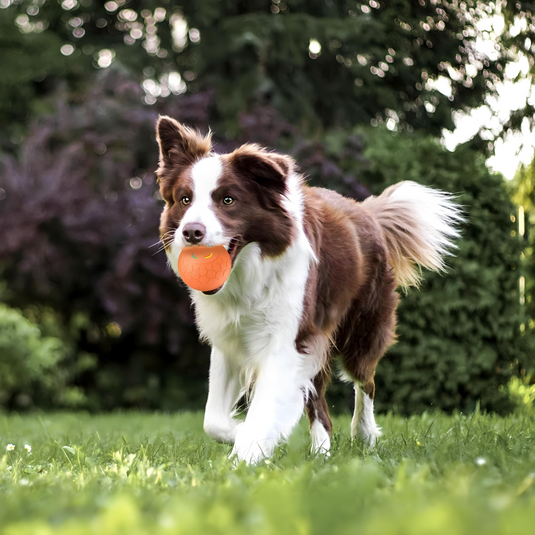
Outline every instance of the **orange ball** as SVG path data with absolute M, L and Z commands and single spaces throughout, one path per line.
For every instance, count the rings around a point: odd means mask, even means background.
M 195 246 L 187 247 L 182 250 L 178 260 L 178 271 L 183 281 L 191 288 L 204 292 L 214 290 L 222 286 L 230 274 L 231 268 L 231 259 L 227 251 L 224 246 L 220 245 L 215 247 Z

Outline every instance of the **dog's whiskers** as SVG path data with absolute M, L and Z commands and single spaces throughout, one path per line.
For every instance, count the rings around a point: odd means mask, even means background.
M 155 247 L 153 246 L 161 245 L 161 247 L 151 256 L 154 256 L 159 253 L 163 251 L 172 244 L 174 237 L 175 230 L 169 230 L 161 236 L 160 240 L 149 247 L 150 248 Z

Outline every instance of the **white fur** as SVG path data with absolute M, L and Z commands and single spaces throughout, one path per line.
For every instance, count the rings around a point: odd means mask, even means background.
M 311 450 L 313 454 L 322 454 L 328 456 L 330 455 L 329 452 L 331 445 L 330 435 L 329 434 L 319 419 L 315 419 L 310 429 L 311 441 Z
M 388 200 L 395 203 L 399 202 L 410 206 L 418 228 L 421 229 L 420 236 L 426 240 L 426 258 L 428 263 L 426 267 L 440 271 L 445 269 L 443 257 L 448 255 L 455 246 L 452 240 L 461 236 L 457 225 L 464 220 L 462 213 L 462 207 L 455 203 L 451 194 L 433 189 L 411 181 L 401 182 L 398 187 L 394 186 Z
M 351 423 L 351 439 L 357 437 L 363 440 L 372 448 L 374 447 L 378 437 L 382 434 L 380 429 L 376 424 L 374 416 L 374 407 L 373 402 L 368 395 L 366 395 L 361 386 L 355 382 L 355 405 L 354 414 Z
M 261 259 L 260 247 L 254 243 L 247 245 L 240 253 L 229 278 L 221 290 L 211 297 L 192 290 L 200 334 L 224 354 L 227 364 L 238 377 L 241 392 L 246 393 L 253 387 L 253 395 L 245 422 L 238 427 L 233 454 L 249 463 L 255 463 L 265 456 L 270 456 L 279 441 L 287 438 L 303 412 L 305 395 L 312 387 L 311 380 L 319 370 L 319 362 L 297 353 L 295 345 L 301 315 L 310 258 L 302 248 L 302 241 L 297 241 L 278 259 Z M 218 394 L 210 392 L 209 398 Z
M 190 289 L 195 308 L 201 337 L 212 345 L 209 391 L 204 424 L 206 432 L 217 440 L 234 442 L 233 456 L 250 464 L 272 455 L 277 443 L 288 438 L 303 412 L 305 396 L 314 389 L 311 381 L 320 369 L 324 355 L 302 355 L 296 350 L 295 343 L 303 310 L 306 283 L 310 262 L 316 259 L 303 227 L 303 202 L 298 176 L 291 176 L 288 181 L 289 193 L 283 200 L 284 206 L 297 225 L 296 237 L 284 254 L 275 259 L 261 257 L 260 246 L 256 243 L 247 244 L 239 254 L 228 279 L 218 293 L 209 295 Z M 186 213 L 188 220 L 202 222 L 206 227 L 211 240 L 210 245 L 225 244 L 224 232 L 211 209 L 210 193 L 217 187 L 217 179 L 221 174 L 221 164 L 217 156 L 196 163 L 193 169 L 194 192 L 192 205 Z M 252 397 L 245 421 L 239 424 L 233 419 L 235 403 L 242 394 L 247 393 L 252 389 Z M 174 270 L 184 243 L 181 230 L 185 224 L 183 220 L 168 255 Z
M 193 193 L 189 206 L 176 231 L 169 255 L 171 266 L 178 276 L 177 262 L 182 248 L 188 245 L 183 235 L 184 227 L 190 223 L 202 223 L 206 228 L 206 234 L 201 244 L 208 247 L 219 245 L 228 247 L 231 237 L 226 236 L 225 231 L 211 207 L 213 202 L 211 194 L 216 189 L 223 170 L 220 156 L 216 155 L 201 159 L 192 166 L 191 171 L 193 186 Z
M 239 399 L 241 392 L 241 387 L 238 376 L 232 365 L 218 348 L 213 347 L 211 355 L 209 381 L 209 393 L 206 408 L 204 422 L 204 430 L 210 437 L 218 441 L 233 443 L 235 439 L 237 428 L 237 423 L 233 418 L 235 405 Z
M 310 256 L 316 264 L 320 262 L 304 232 L 303 219 L 304 203 L 303 194 L 301 186 L 301 182 L 302 178 L 299 175 L 293 174 L 287 178 L 287 192 L 282 201 L 283 206 L 296 223 L 299 231 L 298 235 L 298 239 L 303 250 L 306 251 L 306 255 Z
M 249 464 L 258 462 L 264 457 L 269 457 L 273 454 L 275 446 L 282 440 L 288 439 L 293 429 L 301 417 L 304 407 L 304 392 L 308 387 L 309 380 L 303 372 L 300 362 L 301 356 L 284 343 L 279 350 L 273 349 L 258 367 L 253 396 L 244 424 L 239 424 L 232 454 Z

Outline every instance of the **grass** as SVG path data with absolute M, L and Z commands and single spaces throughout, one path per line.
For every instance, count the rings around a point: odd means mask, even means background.
M 306 422 L 302 421 L 288 445 L 282 446 L 273 459 L 257 467 L 233 466 L 226 458 L 231 447 L 214 443 L 203 435 L 201 413 L 171 415 L 129 413 L 98 416 L 84 414 L 18 415 L 0 415 L 0 533 L 9 535 L 150 534 L 323 534 L 516 534 L 532 533 L 535 522 L 535 416 L 517 415 L 506 417 L 479 414 L 461 415 L 426 414 L 406 419 L 392 415 L 377 418 L 385 434 L 374 451 L 348 439 L 349 417 L 340 417 L 334 420 L 333 450 L 330 459 L 310 456 Z M 8 444 L 16 445 L 13 451 L 6 450 Z

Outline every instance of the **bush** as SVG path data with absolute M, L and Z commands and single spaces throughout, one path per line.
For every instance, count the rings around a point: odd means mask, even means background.
M 535 384 L 532 383 L 532 377 L 528 376 L 523 377 L 513 377 L 509 382 L 506 387 L 501 387 L 501 391 L 507 395 L 519 412 L 532 413 L 535 411 Z
M 520 242 L 514 235 L 511 215 L 514 211 L 501 176 L 491 174 L 485 166 L 484 158 L 465 146 L 461 146 L 453 154 L 447 151 L 433 138 L 426 136 L 397 136 L 379 128 L 362 131 L 368 166 L 352 164 L 355 175 L 376 194 L 397 181 L 411 180 L 457 194 L 466 212 L 467 222 L 463 227 L 457 255 L 448 259 L 449 270 L 445 275 L 426 273 L 424 282 L 420 290 L 411 289 L 402 299 L 399 309 L 398 341 L 379 364 L 376 377 L 378 410 L 395 409 L 402 412 L 421 412 L 433 407 L 449 411 L 456 409 L 471 411 L 479 401 L 482 408 L 499 411 L 508 409 L 510 405 L 507 399 L 499 390 L 519 368 L 530 367 L 519 330 L 523 320 L 518 289 Z
M 68 369 L 63 362 L 68 354 L 68 348 L 60 338 L 43 335 L 39 327 L 30 321 L 19 311 L 0 303 L 0 406 L 15 406 L 19 408 L 25 408 L 34 404 L 41 407 L 60 406 L 78 406 L 86 400 L 81 390 L 66 384 L 69 379 Z

